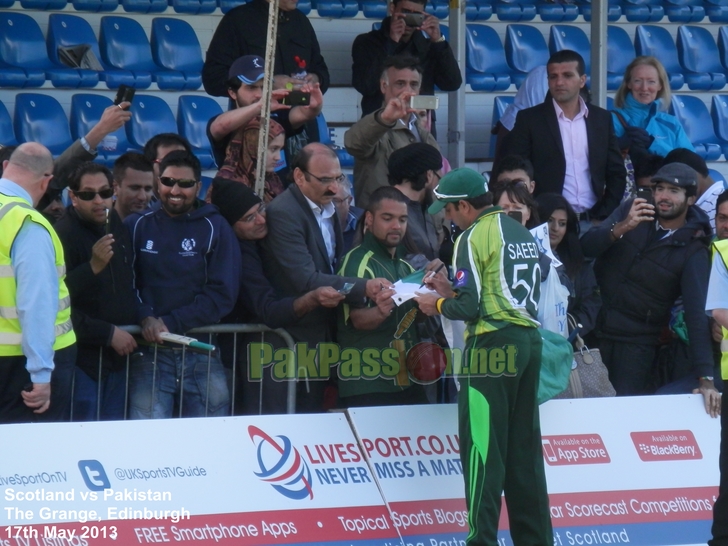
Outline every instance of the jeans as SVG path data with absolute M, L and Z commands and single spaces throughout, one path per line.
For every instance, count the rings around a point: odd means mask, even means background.
M 73 401 L 73 421 L 96 421 L 97 417 L 101 420 L 123 420 L 125 416 L 126 382 L 126 370 L 111 371 L 101 382 L 101 393 L 100 408 L 97 408 L 99 390 L 99 383 L 90 377 L 81 369 L 81 368 L 76 367 L 74 378 Z
M 182 417 L 223 416 L 229 414 L 230 406 L 230 398 L 224 369 L 218 356 L 189 351 L 175 350 L 157 347 L 155 360 L 155 348 L 151 347 L 146 351 L 132 358 L 130 374 L 130 398 L 129 419 L 171 418 L 176 409 Z

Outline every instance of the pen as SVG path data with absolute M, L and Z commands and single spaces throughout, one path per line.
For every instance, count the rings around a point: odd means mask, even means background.
M 429 278 L 433 277 L 439 273 L 445 266 L 445 265 L 446 264 L 442 263 L 441 264 L 434 272 L 430 272 L 430 273 L 431 274 L 426 277 Z M 423 281 L 419 288 L 421 288 L 425 286 L 425 279 L 423 276 Z

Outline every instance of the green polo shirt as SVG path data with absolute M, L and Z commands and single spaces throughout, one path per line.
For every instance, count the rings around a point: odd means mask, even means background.
M 411 300 L 398 307 L 375 330 L 358 330 L 353 327 L 349 318 L 351 306 L 347 304 L 339 306 L 337 339 L 341 349 L 341 361 L 339 367 L 339 396 L 344 397 L 363 394 L 395 392 L 408 388 L 397 385 L 393 379 L 399 369 L 396 346 L 403 344 L 405 352 L 419 341 L 415 320 L 410 320 L 417 311 L 416 301 Z M 385 278 L 393 283 L 415 271 L 403 258 L 406 252 L 402 244 L 397 248 L 394 259 L 390 253 L 371 233 L 366 233 L 361 244 L 353 249 L 344 257 L 338 272 L 342 276 L 368 279 Z M 375 306 L 373 301 L 367 300 L 362 305 L 369 308 Z

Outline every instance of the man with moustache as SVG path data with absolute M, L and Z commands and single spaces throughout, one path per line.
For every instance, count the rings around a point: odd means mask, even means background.
M 337 187 L 344 179 L 337 155 L 332 149 L 319 143 L 312 143 L 303 148 L 292 166 L 293 183 L 269 205 L 267 211 L 268 235 L 263 244 L 264 254 L 264 269 L 281 296 L 297 297 L 322 286 L 331 286 L 345 294 L 347 303 L 362 302 L 365 296 L 371 298 L 393 284 L 385 278 L 365 279 L 335 275 L 343 252 L 343 240 L 341 227 L 332 201 L 336 194 Z M 296 341 L 308 343 L 309 350 L 314 349 L 317 343 L 334 341 L 336 313 L 331 309 L 317 308 L 303 317 L 293 326 L 287 329 Z M 322 410 L 324 386 L 323 381 L 307 381 L 298 385 L 297 411 L 314 412 Z
M 660 332 L 668 323 L 670 310 L 677 299 L 682 295 L 694 378 L 699 381 L 699 391 L 703 394 L 708 412 L 712 412 L 720 404 L 720 396 L 713 384 L 713 364 L 708 319 L 704 310 L 710 266 L 708 246 L 711 230 L 707 215 L 694 205 L 697 191 L 697 173 L 683 163 L 672 163 L 662 167 L 651 180 L 655 183 L 654 205 L 641 198 L 625 201 L 599 226 L 586 233 L 581 240 L 585 255 L 596 258 L 595 272 L 604 302 L 596 325 L 601 353 L 618 396 L 649 394 L 650 375 L 655 357 Z
M 118 158 L 114 164 L 113 173 L 115 201 L 114 208 L 122 221 L 131 214 L 141 212 L 147 208 L 153 197 L 154 174 L 153 169 L 153 163 L 142 154 L 135 152 L 127 152 Z
M 70 294 L 72 310 L 71 314 L 78 342 L 74 388 L 73 420 L 124 419 L 126 384 L 126 357 L 138 347 L 134 337 L 118 327 L 137 323 L 138 302 L 133 287 L 131 243 L 129 235 L 113 205 L 112 175 L 108 168 L 100 164 L 88 162 L 80 166 L 69 183 L 69 194 L 72 204 L 55 227 L 64 248 L 67 271 L 66 283 Z M 100 384 L 101 399 L 97 398 Z M 151 195 L 151 169 L 150 165 L 150 191 Z

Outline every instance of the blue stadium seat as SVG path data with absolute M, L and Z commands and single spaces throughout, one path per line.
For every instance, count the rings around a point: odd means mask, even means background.
M 224 14 L 238 6 L 246 4 L 248 0 L 218 0 L 219 6 L 222 13 Z
M 724 68 L 728 69 L 728 26 L 723 26 L 719 28 L 718 39 L 718 45 L 719 55 L 721 63 Z
M 32 87 L 40 85 L 46 80 L 50 80 L 54 87 L 74 88 L 95 86 L 99 80 L 97 73 L 90 70 L 70 68 L 49 59 L 43 34 L 36 21 L 29 16 L 19 12 L 6 11 L 0 14 L 0 60 L 11 66 L 23 69 L 26 73 L 28 82 L 23 87 Z
M 201 14 L 208 14 L 214 12 L 217 7 L 217 0 L 170 0 L 170 4 L 176 13 Z
M 15 134 L 19 143 L 30 142 L 38 142 L 47 147 L 54 156 L 59 155 L 73 143 L 67 118 L 59 102 L 53 96 L 36 93 L 18 93 L 15 100 L 14 123 Z
M 621 5 L 623 13 L 629 22 L 647 23 L 660 21 L 664 16 L 664 9 L 661 4 L 661 0 L 624 0 Z
M 90 45 L 96 57 L 105 70 L 98 73 L 99 79 L 106 82 L 108 88 L 118 88 L 121 84 L 138 87 L 133 72 L 117 69 L 108 66 L 103 60 L 95 34 L 87 20 L 78 16 L 61 13 L 54 13 L 49 16 L 48 23 L 47 48 L 50 59 L 55 62 L 59 62 L 58 47 L 70 47 L 82 44 Z
M 198 193 L 198 198 L 202 200 L 206 198 L 207 193 L 212 183 L 213 178 L 203 175 L 201 178 L 201 183 L 200 190 Z
M 299 0 L 296 8 L 300 11 L 305 15 L 309 14 L 312 8 L 312 0 Z
M 530 71 L 535 67 L 545 65 L 549 57 L 549 52 L 544 38 L 539 29 L 533 25 L 511 24 L 506 28 L 505 49 L 506 59 L 511 69 L 511 79 L 515 85 L 520 86 Z
M 316 5 L 317 12 L 320 17 L 331 18 L 341 18 L 343 11 L 343 6 L 341 0 L 317 0 Z
M 709 20 L 714 23 L 723 23 L 728 22 L 728 0 L 705 0 L 704 7 Z
M 628 34 L 623 27 L 614 25 L 609 25 L 607 31 L 607 86 L 608 90 L 617 90 L 623 79 L 624 73 L 628 65 L 635 57 L 635 51 L 633 43 Z
M 493 5 L 498 19 L 504 21 L 521 22 L 530 21 L 534 19 L 537 13 L 535 3 L 525 0 L 495 0 Z
M 682 68 L 678 60 L 677 49 L 671 35 L 666 28 L 653 25 L 638 25 L 635 31 L 635 48 L 637 56 L 647 55 L 657 57 L 663 65 L 670 81 L 670 86 L 673 91 L 682 88 L 685 82 Z
M 15 0 L 0 0 L 0 8 L 7 8 L 12 7 L 15 2 Z
M 0 145 L 7 146 L 13 146 L 18 144 L 13 127 L 13 123 L 9 113 L 4 104 L 0 101 Z
M 681 123 L 696 152 L 707 161 L 717 160 L 722 154 L 720 142 L 714 131 L 710 113 L 701 99 L 695 96 L 683 95 L 673 95 L 671 103 L 670 113 L 676 116 Z
M 67 0 L 21 0 L 21 4 L 22 8 L 26 9 L 35 10 L 45 10 L 49 11 L 62 10 L 67 4 Z
M 141 95 L 137 94 L 130 109 L 132 115 L 131 119 L 126 125 L 127 136 L 131 146 L 141 149 L 150 138 L 161 133 L 177 133 L 177 124 L 175 118 L 168 104 L 162 99 L 155 95 Z
M 504 48 L 495 30 L 489 26 L 474 24 L 466 24 L 466 81 L 475 91 L 501 91 L 506 89 L 511 85 L 510 70 L 506 62 Z
M 185 78 L 184 90 L 195 90 L 201 86 L 201 72 L 203 64 L 200 43 L 192 27 L 184 19 L 159 17 L 152 20 L 151 41 L 152 56 L 156 64 L 166 69 L 181 72 Z
M 387 16 L 387 3 L 383 0 L 364 0 L 359 3 L 360 12 L 361 11 L 365 18 L 371 18 L 381 20 Z
M 711 107 L 711 116 L 712 118 L 714 131 L 719 140 L 723 152 L 728 158 L 728 95 L 713 95 Z
M 97 124 L 106 108 L 113 105 L 112 100 L 105 95 L 79 93 L 73 95 L 71 100 L 70 121 L 71 136 L 77 139 L 87 134 L 91 128 Z M 125 128 L 121 127 L 107 136 L 107 142 L 102 141 L 98 148 L 98 158 L 108 166 L 112 166 L 116 159 L 132 148 L 126 134 Z M 115 141 L 115 147 L 110 145 L 110 141 Z
M 693 90 L 701 90 L 710 91 L 722 89 L 726 84 L 725 68 L 721 65 L 718 48 L 714 39 L 707 29 L 700 26 L 683 25 L 678 28 L 677 50 L 680 62 L 684 70 L 684 76 L 689 88 Z
M 490 19 L 493 14 L 493 6 L 489 0 L 466 0 L 466 21 L 482 21 Z
M 162 90 L 185 90 L 188 82 L 182 72 L 163 69 L 154 63 L 151 53 L 150 44 L 142 27 L 135 19 L 127 17 L 107 16 L 101 18 L 99 44 L 104 61 L 113 67 L 131 71 L 135 78 L 135 88 L 148 88 L 153 79 Z
M 168 6 L 167 0 L 119 0 L 125 12 L 144 13 L 159 13 L 165 11 Z
M 189 95 L 184 95 L 179 97 L 177 117 L 177 124 L 178 132 L 188 140 L 201 163 L 203 169 L 213 168 L 216 166 L 207 134 L 207 125 L 210 119 L 222 113 L 222 108 L 214 99 L 205 96 Z
M 116 10 L 119 4 L 119 0 L 72 0 L 72 4 L 75 10 L 79 11 L 102 12 L 111 12 Z
M 722 184 L 724 188 L 728 188 L 728 182 L 724 176 L 723 175 L 723 174 L 714 169 L 709 168 L 708 170 L 709 172 L 709 176 L 712 178 L 714 182 L 718 182 Z
M 569 25 L 552 25 L 550 30 L 549 41 L 549 50 L 551 54 L 564 49 L 569 49 L 577 52 L 584 58 L 586 74 L 589 78 L 590 70 L 590 46 L 589 39 L 584 31 L 580 27 Z
M 577 5 L 573 3 L 559 2 L 552 0 L 544 2 L 541 2 L 536 5 L 538 14 L 543 22 L 570 22 L 576 20 L 579 14 L 579 9 Z
M 609 0 L 607 18 L 609 22 L 614 22 L 620 19 L 622 15 L 622 9 L 619 3 L 619 0 Z M 591 21 L 591 13 L 592 9 L 591 4 L 591 0 L 578 0 L 577 4 L 579 9 L 579 11 L 587 22 Z
M 670 22 L 687 23 L 693 23 L 702 21 L 705 17 L 705 11 L 702 0 L 664 0 L 665 11 Z
M 319 141 L 324 144 L 331 147 L 336 153 L 339 159 L 341 167 L 346 168 L 353 168 L 354 158 L 345 149 L 338 146 L 334 143 L 331 137 L 331 130 L 330 130 L 323 114 L 319 114 L 316 119 L 319 135 Z
M 608 96 L 606 99 L 606 109 L 610 111 L 613 110 L 614 110 L 614 100 L 613 98 Z
M 435 0 L 427 3 L 425 7 L 425 11 L 429 14 L 439 19 L 446 19 L 449 15 L 449 3 L 446 1 L 439 0 Z
M 514 96 L 495 96 L 492 114 L 492 124 L 491 128 L 494 128 L 504 113 L 508 106 L 514 102 Z M 496 143 L 496 136 L 491 134 L 489 150 L 489 157 L 491 158 L 495 157 Z

